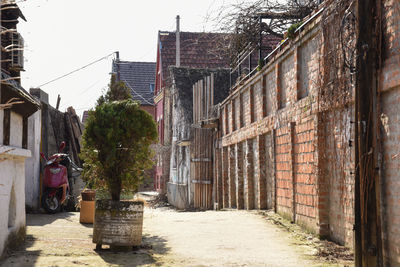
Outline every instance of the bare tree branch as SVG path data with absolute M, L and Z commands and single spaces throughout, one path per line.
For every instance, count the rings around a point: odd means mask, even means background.
M 0 104 L 0 110 L 7 109 L 11 108 L 13 105 L 19 104 L 23 104 L 24 102 L 17 98 L 12 98 L 9 100 L 4 104 Z
M 222 32 L 232 33 L 229 47 L 228 48 L 228 54 L 231 55 L 231 62 L 234 62 L 240 52 L 250 43 L 254 47 L 258 47 L 261 45 L 260 40 L 260 34 L 267 34 L 282 38 L 284 33 L 290 25 L 300 22 L 305 17 L 318 7 L 319 0 L 287 0 L 283 2 L 276 0 L 256 0 L 251 2 L 242 0 L 235 5 L 229 5 L 221 6 L 218 10 L 214 11 L 214 16 L 210 15 L 207 17 L 212 19 L 217 29 Z

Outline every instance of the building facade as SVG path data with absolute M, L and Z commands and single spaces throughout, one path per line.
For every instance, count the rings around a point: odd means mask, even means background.
M 209 89 L 207 94 L 204 94 L 204 99 L 208 99 L 209 106 L 215 106 L 224 99 L 229 93 L 229 69 L 199 69 L 180 67 L 170 67 L 170 76 L 172 80 L 171 89 L 172 100 L 171 107 L 172 118 L 171 122 L 172 134 L 171 151 L 170 174 L 167 185 L 167 192 L 168 202 L 177 208 L 181 209 L 194 208 L 200 208 L 195 200 L 198 193 L 196 185 L 201 179 L 196 179 L 195 175 L 196 165 L 200 165 L 203 161 L 212 162 L 212 156 L 210 155 L 196 156 L 193 147 L 197 130 L 194 124 L 195 99 L 193 89 L 196 82 L 201 81 L 204 77 L 213 76 L 206 81 Z M 210 140 L 205 140 L 204 149 L 209 145 L 212 146 L 212 134 Z M 211 190 L 208 195 L 211 202 Z M 201 89 L 205 92 L 207 88 Z M 208 153 L 212 153 L 211 148 Z M 213 175 L 209 175 L 210 180 Z
M 170 176 L 170 163 L 172 135 L 172 127 L 171 123 L 172 119 L 172 97 L 171 90 L 172 80 L 170 76 L 169 67 L 171 66 L 197 68 L 221 68 L 228 67 L 229 63 L 227 58 L 221 56 L 222 45 L 229 43 L 227 34 L 211 33 L 178 32 L 180 33 L 159 31 L 158 36 L 158 41 L 156 67 L 156 76 L 154 97 L 156 120 L 158 124 L 159 142 L 157 149 L 158 156 L 156 170 L 156 179 L 155 183 L 157 191 L 164 193 L 166 192 L 166 185 Z M 178 42 L 179 50 L 176 49 Z M 179 61 L 177 65 L 177 57 Z
M 9 4 L 1 3 L 1 76 L 0 99 L 0 200 L 0 246 L 0 256 L 4 253 L 5 249 L 21 243 L 25 237 L 25 159 L 31 157 L 31 152 L 28 148 L 28 138 L 29 134 L 28 123 L 28 118 L 39 109 L 39 103 L 30 96 L 20 85 L 20 73 L 23 69 L 23 42 L 22 38 L 16 30 L 16 26 L 19 18 L 25 19 L 21 12 L 16 4 Z

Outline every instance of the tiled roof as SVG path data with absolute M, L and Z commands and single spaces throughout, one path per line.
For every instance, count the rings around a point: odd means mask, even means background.
M 85 123 L 89 116 L 89 111 L 84 111 L 82 117 L 82 124 L 86 124 Z
M 113 63 L 113 72 L 117 72 L 117 65 L 119 66 L 120 80 L 126 83 L 131 90 L 132 96 L 134 100 L 140 101 L 142 105 L 154 105 L 153 97 L 154 95 L 151 89 L 151 84 L 154 91 L 156 64 L 157 63 L 151 62 L 141 62 L 119 61 L 118 64 L 115 60 Z
M 229 37 L 227 34 L 219 33 L 204 33 L 184 32 L 180 32 L 180 64 L 182 67 L 203 68 L 218 68 L 229 67 L 229 58 L 224 55 L 224 50 L 221 48 L 229 43 Z M 164 76 L 163 79 L 166 79 L 166 75 L 168 75 L 167 67 L 176 65 L 176 36 L 175 32 L 167 32 L 159 31 L 159 44 L 161 55 L 162 72 Z
M 229 44 L 230 40 L 229 34 L 223 33 L 208 33 L 180 32 L 180 61 L 182 67 L 203 68 L 229 68 L 230 64 L 226 48 Z M 163 78 L 165 81 L 170 73 L 167 70 L 169 66 L 174 66 L 176 62 L 176 36 L 175 32 L 167 32 L 159 31 L 159 44 L 161 55 L 161 59 Z M 263 37 L 262 44 L 264 48 L 262 55 L 264 57 L 270 53 L 273 49 L 281 40 L 281 39 L 272 35 L 264 35 Z M 255 66 L 259 63 L 255 60 Z

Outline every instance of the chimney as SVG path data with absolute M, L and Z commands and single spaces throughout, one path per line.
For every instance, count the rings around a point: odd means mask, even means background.
M 180 17 L 178 14 L 176 17 L 176 66 L 179 67 L 180 67 Z
M 117 51 L 115 52 L 116 60 L 115 58 L 116 68 L 116 73 L 117 75 L 116 74 L 117 81 L 120 81 L 120 65 L 119 67 L 120 60 L 119 55 L 119 51 Z

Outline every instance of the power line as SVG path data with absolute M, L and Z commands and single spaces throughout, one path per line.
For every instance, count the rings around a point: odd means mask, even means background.
M 110 54 L 101 58 L 86 65 L 70 72 L 54 79 L 47 82 L 36 87 L 38 87 L 39 88 L 53 82 L 63 78 L 72 74 L 88 67 L 102 60 L 106 59 L 112 55 L 116 53 L 114 52 Z
M 97 81 L 86 88 L 80 92 L 80 96 L 82 96 L 95 86 L 97 84 L 101 81 L 101 79 Z M 70 103 L 74 101 L 74 100 L 70 97 L 66 99 L 65 103 L 61 105 L 61 107 L 65 107 L 69 105 Z M 108 87 L 107 85 L 105 86 L 104 86 L 99 90 L 102 90 Z M 72 97 L 73 98 L 77 97 L 76 96 L 72 96 Z

